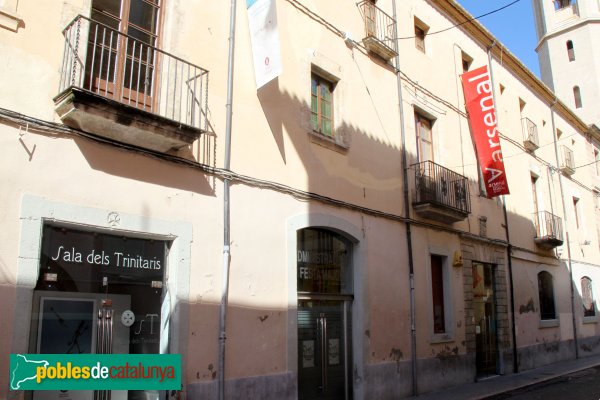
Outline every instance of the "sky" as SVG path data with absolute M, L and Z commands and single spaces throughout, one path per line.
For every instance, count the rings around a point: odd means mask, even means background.
M 535 48 L 537 44 L 537 36 L 535 32 L 535 25 L 531 0 L 519 0 L 518 2 L 505 9 L 478 19 L 486 28 L 530 69 L 536 76 L 540 77 L 539 66 L 537 55 Z M 455 0 L 461 5 L 470 13 L 475 17 L 479 16 L 509 4 L 516 0 Z

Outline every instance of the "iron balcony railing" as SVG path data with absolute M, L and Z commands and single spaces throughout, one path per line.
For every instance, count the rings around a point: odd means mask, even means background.
M 65 42 L 60 87 L 61 93 L 72 86 L 195 128 L 206 130 L 206 125 L 208 86 L 208 71 L 200 67 L 159 49 L 138 38 L 123 33 L 99 22 L 80 15 L 67 25 L 63 32 Z
M 561 152 L 562 156 L 561 161 L 561 169 L 566 170 L 570 173 L 573 173 L 575 169 L 574 168 L 574 155 L 572 150 L 568 147 L 562 144 L 561 148 Z
M 393 18 L 378 7 L 372 2 L 368 0 L 365 0 L 358 3 L 358 6 L 363 16 L 365 32 L 365 37 L 370 38 L 375 38 L 393 52 L 397 54 L 397 42 L 395 38 L 395 26 L 396 22 Z
M 541 211 L 533 214 L 534 221 L 536 232 L 536 238 L 540 239 L 549 240 L 554 240 L 563 241 L 562 222 L 561 218 L 549 212 L 545 211 Z
M 425 161 L 414 165 L 416 186 L 415 197 L 415 204 L 421 204 L 428 203 L 453 209 L 462 213 L 470 213 L 470 200 L 468 182 L 468 178 L 437 164 L 431 161 Z
M 522 121 L 523 133 L 523 138 L 525 146 L 530 150 L 536 150 L 539 146 L 537 125 L 527 117 L 523 117 L 521 121 Z

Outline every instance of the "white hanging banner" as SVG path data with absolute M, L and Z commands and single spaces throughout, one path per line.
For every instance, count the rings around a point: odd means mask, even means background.
M 275 0 L 246 0 L 252 49 L 257 90 L 281 74 L 282 68 L 278 30 Z

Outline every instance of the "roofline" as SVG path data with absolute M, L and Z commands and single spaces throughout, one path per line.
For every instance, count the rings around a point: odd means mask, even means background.
M 527 85 L 553 108 L 564 118 L 577 128 L 581 133 L 590 133 L 588 125 L 581 120 L 568 106 L 561 101 L 553 91 L 549 88 L 537 77 L 509 50 L 490 32 L 476 19 L 459 27 L 468 34 L 485 49 L 491 48 L 492 55 L 498 60 L 502 57 L 503 66 L 513 72 L 522 79 Z M 453 0 L 427 0 L 434 6 L 444 13 L 457 24 L 473 19 L 473 16 L 469 13 L 461 6 Z

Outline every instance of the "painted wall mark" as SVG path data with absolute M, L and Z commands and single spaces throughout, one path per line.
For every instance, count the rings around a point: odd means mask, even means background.
M 530 298 L 527 304 L 519 306 L 519 313 L 522 314 L 531 312 L 535 312 L 535 307 L 534 302 L 532 298 Z
M 445 348 L 436 355 L 436 359 L 437 358 L 443 361 L 452 359 L 458 356 L 458 351 L 459 353 L 458 345 L 451 349 L 449 346 L 445 346 Z

